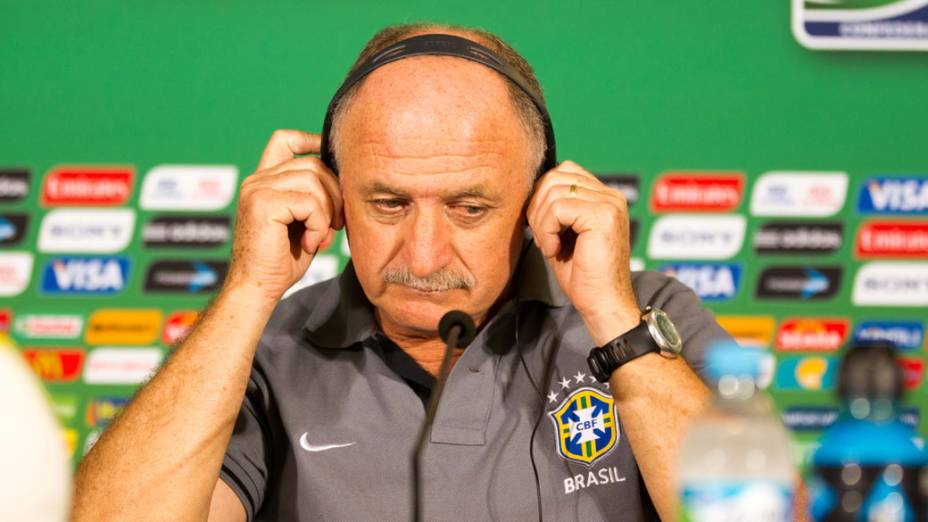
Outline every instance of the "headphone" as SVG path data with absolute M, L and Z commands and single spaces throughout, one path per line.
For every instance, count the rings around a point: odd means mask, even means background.
M 468 39 L 448 34 L 426 34 L 409 38 L 387 47 L 354 69 L 337 90 L 328 106 L 322 130 L 321 159 L 337 177 L 338 173 L 330 138 L 333 115 L 342 97 L 361 80 L 376 69 L 386 64 L 412 56 L 434 55 L 458 57 L 479 63 L 496 71 L 505 77 L 518 87 L 530 98 L 540 115 L 543 123 L 546 145 L 544 160 L 536 178 L 557 165 L 556 148 L 552 124 L 548 111 L 539 93 L 532 89 L 521 74 L 502 60 L 490 49 Z

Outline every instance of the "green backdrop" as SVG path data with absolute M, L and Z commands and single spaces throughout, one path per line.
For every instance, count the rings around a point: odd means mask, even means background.
M 238 166 L 240 178 L 251 172 L 270 133 L 277 128 L 319 130 L 328 100 L 365 40 L 385 24 L 429 20 L 480 26 L 500 34 L 530 59 L 545 89 L 562 159 L 572 159 L 594 172 L 624 172 L 641 177 L 641 200 L 631 211 L 641 224 L 633 254 L 654 269 L 665 262 L 646 259 L 646 246 L 651 225 L 647 202 L 654 176 L 669 170 L 732 170 L 747 173 L 746 193 L 737 211 L 747 216 L 753 179 L 771 170 L 834 170 L 849 173 L 847 204 L 833 220 L 845 222 L 844 243 L 838 252 L 816 259 L 817 263 L 845 266 L 842 288 L 834 299 L 817 302 L 754 302 L 754 285 L 761 270 L 770 265 L 808 262 L 800 256 L 755 257 L 750 236 L 766 220 L 750 217 L 747 238 L 736 261 L 744 264 L 743 284 L 735 298 L 709 305 L 720 315 L 770 315 L 779 321 L 788 316 L 842 316 L 852 320 L 898 318 L 926 321 L 923 308 L 863 308 L 850 305 L 851 280 L 860 263 L 852 258 L 853 236 L 861 219 L 856 212 L 857 190 L 869 175 L 928 174 L 928 96 L 928 53 L 825 52 L 803 49 L 791 36 L 788 2 L 651 2 L 459 1 L 327 2 L 163 1 L 155 3 L 100 1 L 69 3 L 35 1 L 0 2 L 0 167 L 26 167 L 32 174 L 30 194 L 21 202 L 0 205 L 0 213 L 24 212 L 33 215 L 22 243 L 2 251 L 32 250 L 46 209 L 39 204 L 42 178 L 51 167 L 63 164 L 128 164 L 136 168 L 135 187 L 126 206 L 137 207 L 141 180 L 152 167 L 162 164 L 229 164 Z M 229 244 L 197 251 L 143 248 L 138 230 L 155 212 L 139 211 L 128 254 L 133 264 L 126 290 L 116 297 L 41 297 L 39 277 L 49 254 L 37 254 L 31 284 L 23 294 L 1 299 L 14 318 L 30 312 L 88 314 L 95 308 L 156 308 L 167 312 L 203 307 L 208 296 L 150 295 L 142 292 L 144 269 L 157 259 L 225 259 Z M 68 384 L 48 384 L 80 456 L 87 440 L 106 420 L 88 419 L 87 409 L 93 399 L 129 396 L 133 387 L 89 385 L 78 380 Z M 773 391 L 779 407 L 832 404 L 831 391 Z M 82 346 L 82 338 L 65 342 L 22 338 L 11 332 L 20 346 Z M 923 383 L 909 393 L 909 403 L 920 410 L 927 405 Z M 798 433 L 799 442 L 813 441 L 818 431 Z M 926 360 L 924 342 L 908 356 Z M 928 434 L 928 422 L 920 415 L 920 431 Z M 234 202 L 217 214 L 233 215 Z

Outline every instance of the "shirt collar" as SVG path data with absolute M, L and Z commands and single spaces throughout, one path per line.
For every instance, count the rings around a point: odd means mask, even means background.
M 323 284 L 322 295 L 316 303 L 304 325 L 305 336 L 315 345 L 324 348 L 345 348 L 364 341 L 376 333 L 378 329 L 371 304 L 364 293 L 350 259 L 344 270 L 338 277 Z M 514 274 L 516 298 L 518 302 L 537 301 L 551 307 L 564 307 L 570 302 L 558 285 L 556 278 L 526 228 L 526 236 L 517 268 Z M 291 299 L 298 299 L 311 290 L 295 294 Z

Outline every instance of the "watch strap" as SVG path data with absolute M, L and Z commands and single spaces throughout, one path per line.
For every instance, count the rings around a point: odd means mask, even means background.
M 593 376 L 600 382 L 607 382 L 612 373 L 621 366 L 636 358 L 651 352 L 659 352 L 660 348 L 650 335 L 646 321 L 641 321 L 636 327 L 621 335 L 601 347 L 594 348 L 590 353 L 588 361 Z

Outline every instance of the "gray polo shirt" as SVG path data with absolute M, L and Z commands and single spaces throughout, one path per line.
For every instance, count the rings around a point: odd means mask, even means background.
M 646 520 L 655 517 L 607 384 L 599 384 L 590 374 L 586 360 L 593 343 L 580 317 L 561 290 L 537 248 L 527 247 L 515 276 L 514 298 L 501 307 L 456 362 L 446 386 L 423 459 L 424 518 L 431 520 L 527 520 L 539 517 L 532 457 L 537 468 L 544 520 Z M 423 399 L 430 385 L 425 373 L 378 331 L 372 312 L 350 263 L 340 276 L 298 292 L 279 303 L 261 338 L 247 390 L 221 470 L 221 477 L 239 496 L 250 520 L 409 520 L 412 515 L 411 455 L 425 411 Z M 684 357 L 697 372 L 702 370 L 702 352 L 711 341 L 729 338 L 691 290 L 674 279 L 652 272 L 635 272 L 632 280 L 641 306 L 654 305 L 668 312 L 684 340 Z M 542 383 L 547 358 L 555 356 L 551 382 Z

